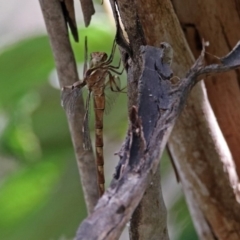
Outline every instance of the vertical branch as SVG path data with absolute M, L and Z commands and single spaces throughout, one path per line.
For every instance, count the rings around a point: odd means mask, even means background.
M 59 80 L 61 87 L 68 85 L 70 85 L 79 80 L 74 55 L 70 44 L 67 30 L 59 0 L 39 0 L 44 18 L 48 33 L 54 57 Z M 83 151 L 82 130 L 81 128 L 84 115 L 84 110 L 83 99 L 81 97 L 76 103 L 76 105 L 74 114 L 67 113 L 68 120 L 71 136 L 75 151 L 79 171 L 83 188 L 87 208 L 89 213 L 92 211 L 98 199 L 96 172 L 95 162 L 92 151 L 85 152 Z
M 130 113 L 133 105 L 138 105 L 139 97 L 138 81 L 140 77 L 142 66 L 142 60 L 140 56 L 140 45 L 146 45 L 146 37 L 144 34 L 137 10 L 137 3 L 133 1 L 129 1 L 125 0 L 117 1 L 112 0 L 111 3 L 117 27 L 117 32 L 121 33 L 118 16 L 116 12 L 116 5 L 117 5 L 121 19 L 127 33 L 129 41 L 129 47 L 125 44 L 121 44 L 126 42 L 125 39 L 119 39 L 118 40 L 125 52 L 131 55 L 131 59 L 134 64 L 130 64 L 128 70 L 128 98 L 129 96 L 128 108 Z M 158 169 L 151 179 L 151 184 L 145 193 L 142 200 L 137 207 L 131 219 L 129 233 L 131 239 L 152 239 L 154 235 L 156 238 L 169 239 L 167 228 L 167 215 L 166 208 L 164 203 L 161 189 L 159 164 Z M 123 34 L 119 34 L 118 37 L 123 38 Z
M 119 29 L 118 17 L 115 9 L 117 5 L 121 19 L 126 31 L 129 41 L 129 46 L 126 47 L 126 44 L 119 45 L 129 54 L 129 56 L 134 63 L 128 67 L 128 94 L 129 100 L 128 105 L 128 109 L 131 110 L 133 105 L 138 105 L 139 97 L 138 81 L 140 77 L 142 65 L 142 60 L 140 56 L 140 47 L 147 44 L 147 40 L 150 36 L 145 35 L 142 23 L 141 22 L 142 18 L 139 16 L 138 9 L 138 2 L 123 0 L 125 1 L 116 1 L 112 0 L 111 3 L 116 23 L 118 33 L 121 32 Z M 158 169 L 151 179 L 151 184 L 145 193 L 142 200 L 137 207 L 131 219 L 129 233 L 131 239 L 150 239 L 155 235 L 158 239 L 161 235 L 161 239 L 169 239 L 167 227 L 167 213 L 162 194 L 160 176 L 160 163 Z M 120 40 L 119 43 L 124 43 L 124 40 Z M 160 40 L 157 46 L 160 47 Z M 119 33 L 119 38 L 123 36 Z
M 214 217 L 221 222 L 225 222 L 228 217 L 227 210 L 229 207 L 225 202 L 231 202 L 232 213 L 236 212 L 238 205 L 235 199 L 234 191 L 238 182 L 234 165 L 225 141 L 221 133 L 206 96 L 204 83 L 200 83 L 194 88 L 187 105 L 170 138 L 169 145 L 175 161 L 179 161 L 177 165 L 180 176 L 194 222 L 200 236 L 209 236 L 214 237 L 215 232 L 219 227 L 212 229 L 211 224 L 219 224 L 214 222 Z M 118 6 L 121 18 L 126 30 L 131 45 L 131 39 L 137 38 L 136 44 L 139 44 L 139 39 L 138 28 L 142 31 L 147 44 L 155 46 L 159 46 L 160 42 L 165 41 L 170 43 L 174 50 L 173 70 L 175 75 L 183 76 L 184 72 L 187 72 L 194 60 L 193 55 L 189 48 L 176 15 L 172 6 L 171 1 L 167 0 L 159 1 L 155 0 L 151 1 L 146 1 L 138 0 L 131 3 L 131 7 L 127 8 L 128 4 L 124 1 L 119 1 Z M 212 196 L 213 201 L 218 203 L 221 208 L 226 210 L 219 212 L 217 207 L 211 204 L 211 197 L 205 197 L 201 191 L 201 184 L 203 184 L 209 193 L 213 193 L 210 188 L 213 184 L 217 193 L 224 193 L 224 198 L 218 196 Z M 224 225 L 224 230 L 227 234 L 233 231 L 236 221 L 233 219 L 232 223 Z M 196 208 L 201 205 L 210 207 L 211 211 Z M 197 201 L 199 204 L 193 204 L 192 201 Z M 126 15 L 131 11 L 130 18 Z M 135 17 L 131 21 L 131 16 Z M 229 170 L 224 172 L 224 168 Z M 221 177 L 221 181 L 216 180 Z M 220 199 L 225 199 L 222 203 Z M 202 172 L 197 171 L 201 168 Z M 134 69 L 132 74 L 134 77 Z
M 159 165 L 157 168 L 158 169 L 152 178 L 150 184 L 137 208 L 135 210 L 132 216 L 130 224 L 130 229 L 129 231 L 131 240 L 140 239 L 158 239 L 165 240 L 169 239 L 167 228 L 167 211 L 164 202 L 162 194 L 162 190 L 160 182 L 160 174 Z

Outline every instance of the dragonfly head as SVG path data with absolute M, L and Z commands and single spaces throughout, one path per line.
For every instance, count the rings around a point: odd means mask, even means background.
M 107 55 L 105 52 L 94 52 L 90 54 L 90 68 L 95 67 L 96 67 L 102 63 L 106 61 L 108 56 Z

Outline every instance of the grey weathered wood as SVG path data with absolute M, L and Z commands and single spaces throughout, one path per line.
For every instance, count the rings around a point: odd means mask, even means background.
M 128 75 L 128 107 L 131 112 L 131 106 L 136 105 L 138 98 L 138 81 L 140 77 L 141 71 L 142 60 L 139 53 L 141 45 L 146 45 L 146 39 L 148 36 L 143 28 L 144 25 L 139 16 L 139 10 L 137 6 L 141 6 L 141 3 L 135 1 L 122 0 L 120 1 L 110 0 L 116 24 L 117 33 L 117 37 L 116 39 L 122 54 L 122 59 L 126 67 Z M 141 237 L 148 239 L 155 236 L 160 236 L 168 238 L 166 223 L 167 214 L 161 190 L 160 175 L 160 171 L 156 171 L 151 180 L 154 184 L 146 192 L 143 199 L 139 204 L 131 218 L 129 231 L 131 240 L 141 239 Z M 121 20 L 128 35 L 129 42 L 126 41 L 119 23 L 119 17 L 116 8 L 116 4 L 121 16 Z M 153 197 L 156 204 L 151 204 Z M 135 62 L 133 66 L 130 66 L 131 61 Z M 146 6 L 146 1 L 144 4 L 144 9 Z M 127 61 L 130 57 L 130 61 Z M 145 230 L 147 225 L 147 231 Z

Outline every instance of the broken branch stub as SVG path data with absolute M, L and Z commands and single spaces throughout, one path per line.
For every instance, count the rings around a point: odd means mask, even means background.
M 157 48 L 150 46 L 141 46 L 140 52 L 142 59 L 142 73 L 138 81 L 138 106 L 132 106 L 132 110 L 129 117 L 131 122 L 125 142 L 120 156 L 120 162 L 116 170 L 115 177 L 110 186 L 98 203 L 93 212 L 88 218 L 83 221 L 78 230 L 77 235 L 77 240 L 90 239 L 118 239 L 125 225 L 129 221 L 134 210 L 140 201 L 147 187 L 152 176 L 156 171 L 164 148 L 176 120 L 185 105 L 187 98 L 192 88 L 197 82 L 199 77 L 208 74 L 231 70 L 240 66 L 240 42 L 236 47 L 225 57 L 221 58 L 221 64 L 215 64 L 204 67 L 204 48 L 201 55 L 187 74 L 186 77 L 180 80 L 175 84 L 171 82 L 173 75 L 169 65 L 163 62 L 163 49 Z
M 78 32 L 75 14 L 74 1 L 72 0 L 59 0 L 60 3 L 64 17 L 66 25 L 68 25 L 72 33 L 74 39 L 77 43 L 79 40 Z M 85 26 L 88 27 L 90 23 L 92 15 L 95 13 L 94 5 L 92 0 L 80 0 Z
M 93 1 L 91 0 L 80 0 L 82 11 L 84 18 L 84 22 L 86 27 L 88 27 L 90 23 L 92 15 L 95 13 L 94 4 L 93 6 Z

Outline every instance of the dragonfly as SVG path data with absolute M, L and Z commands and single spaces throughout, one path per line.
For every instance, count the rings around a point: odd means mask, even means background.
M 114 40 L 110 56 L 108 57 L 107 53 L 103 52 L 91 52 L 90 57 L 89 68 L 87 63 L 88 53 L 87 42 L 87 38 L 85 38 L 85 57 L 83 75 L 83 80 L 75 82 L 72 86 L 66 86 L 62 88 L 62 105 L 67 111 L 74 112 L 74 105 L 78 97 L 82 95 L 84 87 L 87 87 L 88 91 L 85 105 L 85 113 L 82 130 L 83 134 L 83 149 L 87 150 L 91 149 L 91 139 L 90 139 L 88 123 L 89 117 L 90 99 L 93 98 L 93 102 L 95 115 L 95 147 L 97 170 L 98 188 L 99 196 L 102 196 L 104 192 L 104 187 L 105 181 L 104 174 L 103 135 L 103 117 L 104 111 L 107 115 L 111 108 L 111 106 L 120 92 L 123 92 L 124 88 L 122 90 L 119 77 L 123 72 L 124 68 L 120 72 L 121 60 L 117 66 L 113 66 L 112 63 L 116 48 L 116 41 Z

